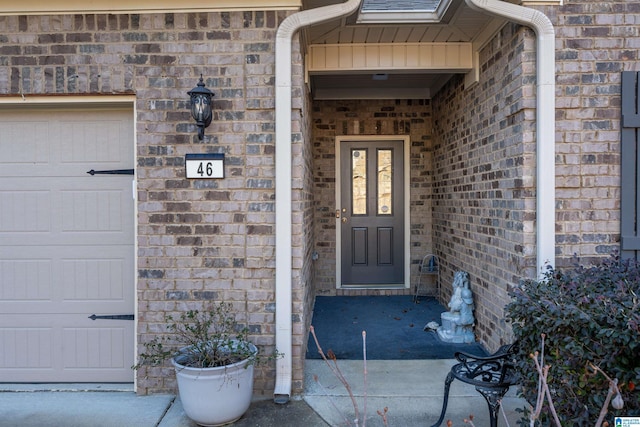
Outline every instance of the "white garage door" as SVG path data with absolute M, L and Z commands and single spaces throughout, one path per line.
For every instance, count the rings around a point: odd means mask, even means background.
M 134 321 L 116 318 L 134 313 L 134 207 L 132 195 L 132 176 L 124 174 L 86 174 L 90 170 L 103 171 L 133 169 L 133 133 L 132 112 L 113 109 L 62 111 L 55 109 L 32 108 L 15 111 L 0 110 L 0 382 L 133 382 Z M 95 320 L 88 318 L 94 314 L 99 317 Z

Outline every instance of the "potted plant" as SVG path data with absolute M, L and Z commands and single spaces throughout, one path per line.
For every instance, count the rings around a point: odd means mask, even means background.
M 147 365 L 157 366 L 170 359 L 175 369 L 179 394 L 186 415 L 196 423 L 203 426 L 218 426 L 236 421 L 249 409 L 253 388 L 253 368 L 258 356 L 257 347 L 248 341 L 248 328 L 239 326 L 234 316 L 232 304 L 221 302 L 210 309 L 202 311 L 190 310 L 181 314 L 178 320 L 170 316 L 166 316 L 168 335 L 161 338 L 157 337 L 149 343 L 144 344 L 145 351 L 141 354 L 134 369 Z

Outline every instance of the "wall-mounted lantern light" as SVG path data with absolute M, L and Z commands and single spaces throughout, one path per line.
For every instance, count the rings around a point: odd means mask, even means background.
M 196 87 L 194 87 L 191 91 L 187 92 L 190 96 L 191 104 L 191 113 L 194 120 L 195 120 L 198 127 L 198 136 L 201 141 L 204 137 L 204 129 L 209 126 L 212 120 L 212 109 L 211 100 L 214 95 L 210 90 L 205 87 L 202 74 Z

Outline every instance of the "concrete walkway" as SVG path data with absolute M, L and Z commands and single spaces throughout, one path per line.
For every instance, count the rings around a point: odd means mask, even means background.
M 64 385 L 0 385 L 0 427 L 45 427 L 49 426 L 82 427 L 196 427 L 185 415 L 178 397 L 172 395 L 136 396 L 131 385 L 72 384 Z M 418 360 L 414 361 L 369 361 L 367 367 L 367 426 L 384 426 L 382 419 L 376 412 L 387 408 L 388 427 L 430 426 L 437 420 L 442 403 L 444 379 L 454 360 Z M 279 405 L 270 400 L 254 401 L 249 410 L 234 426 L 245 427 L 312 427 L 343 426 L 354 419 L 353 405 L 345 389 L 322 360 L 306 360 L 304 395 L 293 399 L 287 404 Z M 473 387 L 454 381 L 451 388 L 449 407 L 444 421 L 452 420 L 453 426 L 466 426 L 464 419 L 474 415 L 474 424 L 478 427 L 489 426 L 487 404 Z M 339 361 L 338 365 L 352 388 L 362 415 L 365 407 L 363 361 Z M 519 416 L 514 409 L 524 407 L 524 402 L 516 398 L 513 390 L 502 402 L 510 425 L 514 427 Z M 506 426 L 504 419 L 499 419 L 499 426 Z
M 383 426 L 382 418 L 376 413 L 388 407 L 387 418 L 389 426 L 429 426 L 436 422 L 442 409 L 444 380 L 455 360 L 378 361 L 367 361 L 367 426 Z M 307 360 L 305 384 L 307 388 L 303 399 L 331 425 L 345 425 L 345 418 L 352 419 L 354 412 L 352 403 L 345 389 L 323 360 Z M 485 400 L 473 387 L 455 380 L 451 386 L 448 408 L 443 424 L 452 419 L 453 426 L 465 426 L 464 420 L 473 415 L 474 424 L 478 427 L 489 426 L 488 408 Z M 362 361 L 338 362 L 338 366 L 350 384 L 361 413 L 364 406 L 364 378 Z M 515 426 L 520 416 L 514 409 L 524 407 L 525 402 L 515 397 L 515 390 L 510 390 L 503 402 L 503 408 L 511 426 Z M 499 425 L 506 425 L 504 419 L 499 419 Z M 313 380 L 316 375 L 319 381 Z

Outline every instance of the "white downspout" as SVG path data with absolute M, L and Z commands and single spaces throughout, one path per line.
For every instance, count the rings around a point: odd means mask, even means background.
M 537 210 L 536 217 L 537 221 L 536 236 L 536 260 L 539 278 L 545 272 L 547 266 L 555 267 L 555 35 L 553 26 L 547 16 L 536 10 L 497 0 L 465 0 L 467 5 L 476 10 L 487 12 L 530 27 L 535 31 L 537 38 L 537 63 L 536 142 L 537 157 L 536 174 L 536 204 Z
M 275 271 L 276 287 L 276 307 L 275 320 L 276 348 L 283 356 L 276 360 L 276 381 L 274 393 L 275 403 L 287 403 L 291 393 L 292 371 L 292 290 L 291 286 L 292 276 L 292 185 L 291 113 L 292 59 L 292 40 L 294 33 L 303 27 L 350 15 L 359 8 L 361 0 L 349 0 L 344 3 L 321 7 L 296 13 L 287 17 L 280 25 L 276 34 L 275 59 L 275 76 L 276 80 L 275 95 L 275 159 L 276 181 L 275 185 L 276 199 L 275 207 L 276 261 Z

